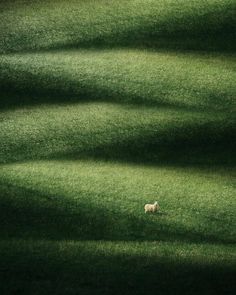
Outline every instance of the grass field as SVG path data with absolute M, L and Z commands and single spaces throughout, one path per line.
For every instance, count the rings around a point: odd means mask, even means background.
M 236 4 L 234 0 L 118 0 L 48 0 L 27 1 L 12 0 L 0 2 L 0 245 L 0 294 L 70 294 L 202 294 L 235 294 L 236 260 L 236 169 Z M 143 205 L 157 200 L 161 208 L 159 213 L 145 215 Z

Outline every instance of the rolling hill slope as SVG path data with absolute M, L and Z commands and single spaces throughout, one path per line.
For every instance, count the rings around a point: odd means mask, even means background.
M 17 0 L 0 3 L 0 144 L 0 294 L 147 294 L 147 290 L 161 294 L 235 294 L 235 224 L 236 113 L 236 57 L 235 53 L 236 5 L 234 0 L 185 1 L 181 0 L 130 0 L 30 1 Z M 144 203 L 159 201 L 161 209 L 157 215 L 144 214 Z

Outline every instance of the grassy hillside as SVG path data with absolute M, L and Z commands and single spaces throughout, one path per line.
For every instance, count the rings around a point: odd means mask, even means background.
M 236 240 L 235 196 L 236 132 L 236 57 L 235 53 L 236 11 L 235 1 L 229 0 L 188 1 L 178 0 L 89 0 L 85 1 L 43 0 L 32 1 L 15 0 L 0 3 L 0 119 L 0 294 L 145 294 L 154 292 L 158 294 L 235 294 Z M 156 214 L 145 214 L 143 206 L 156 200 L 160 203 L 161 211 Z
M 3 33 L 0 43 L 0 52 L 37 50 L 54 48 L 112 46 L 127 46 L 135 47 L 140 46 L 172 48 L 177 49 L 202 49 L 235 51 L 236 24 L 235 15 L 236 4 L 234 0 L 186 0 L 98 0 L 68 0 L 40 0 L 32 1 L 18 0 L 1 2 L 0 7 L 1 15 L 0 28 Z

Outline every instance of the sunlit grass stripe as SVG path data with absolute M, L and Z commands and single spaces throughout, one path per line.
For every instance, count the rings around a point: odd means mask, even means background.
M 235 31 L 236 27 L 235 8 L 235 0 L 191 0 L 187 1 L 183 0 L 124 0 L 74 1 L 51 0 L 49 1 L 2 1 L 0 8 L 1 13 L 0 22 L 0 31 L 2 37 L 0 41 L 0 52 L 5 52 L 83 46 L 112 46 L 117 45 L 162 47 L 209 50 L 235 50 Z
M 139 50 L 123 50 L 68 50 L 48 53 L 5 55 L 0 56 L 0 76 L 2 95 L 1 105 L 9 106 L 13 104 L 33 104 L 39 102 L 52 102 L 85 101 L 95 100 L 160 106 L 179 107 L 204 110 L 227 110 L 231 112 L 235 110 L 236 102 L 235 95 L 236 87 L 235 56 L 214 55 L 184 54 L 165 52 L 154 52 Z M 15 95 L 11 99 L 9 91 Z

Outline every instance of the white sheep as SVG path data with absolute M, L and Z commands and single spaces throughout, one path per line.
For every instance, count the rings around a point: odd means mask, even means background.
M 160 207 L 157 201 L 153 204 L 146 204 L 144 207 L 145 213 L 150 212 L 157 212 L 160 208 Z

